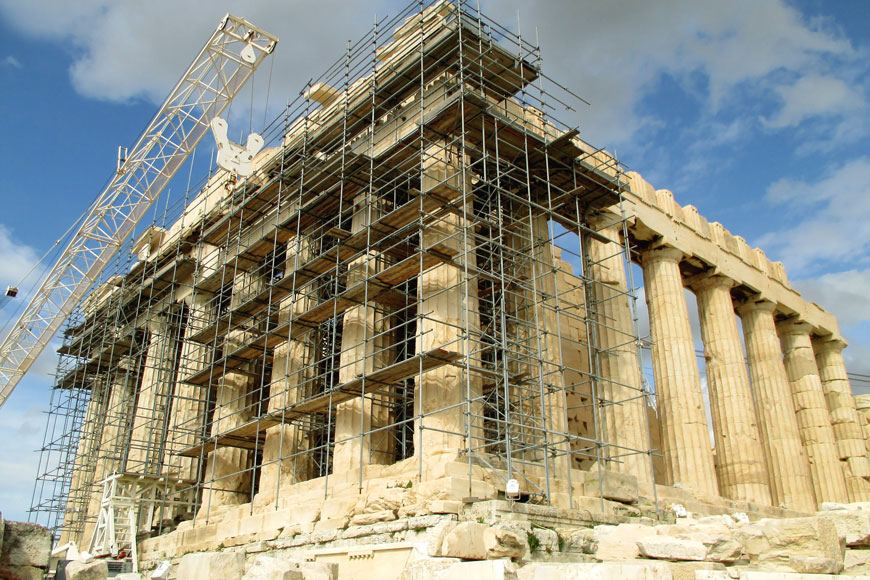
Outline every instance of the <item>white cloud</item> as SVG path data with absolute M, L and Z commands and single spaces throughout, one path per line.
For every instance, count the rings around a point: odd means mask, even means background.
M 73 2 L 62 0 L 0 0 L 0 13 L 20 29 L 32 35 L 74 47 L 70 73 L 72 82 L 78 92 L 87 97 L 121 102 L 141 98 L 157 103 L 162 101 L 227 11 L 245 18 L 280 38 L 279 48 L 274 56 L 273 101 L 283 103 L 289 95 L 296 96 L 309 77 L 316 77 L 332 62 L 343 54 L 346 40 L 357 37 L 373 23 L 375 13 L 383 15 L 385 0 L 363 3 L 326 0 L 315 2 L 268 0 L 249 2 L 234 0 L 219 4 L 157 0 L 146 2 L 127 2 L 119 0 L 84 0 Z M 256 82 L 264 89 L 268 79 L 267 70 Z
M 870 270 L 852 270 L 826 274 L 817 278 L 794 281 L 793 286 L 800 291 L 804 298 L 817 303 L 836 316 L 841 326 L 850 326 L 870 321 Z
M 870 214 L 870 156 L 852 160 L 829 171 L 827 175 L 815 180 L 806 181 L 782 179 L 772 184 L 767 191 L 767 201 L 792 217 L 787 221 L 792 225 L 786 229 L 766 234 L 759 239 L 757 245 L 783 262 L 793 278 L 805 277 L 816 269 L 828 271 L 870 264 L 870 220 L 862 219 Z
M 824 21 L 807 21 L 798 11 L 781 0 L 751 0 L 699 3 L 688 0 L 638 2 L 631 0 L 591 3 L 568 0 L 529 3 L 524 0 L 484 0 L 482 10 L 509 28 L 515 28 L 517 10 L 521 13 L 524 39 L 534 42 L 539 30 L 545 70 L 592 102 L 567 121 L 578 122 L 592 142 L 604 144 L 627 144 L 643 130 L 658 127 L 658 120 L 637 110 L 638 104 L 667 73 L 689 88 L 706 94 L 708 110 L 716 112 L 744 82 L 785 100 L 781 110 L 772 117 L 777 123 L 794 122 L 813 114 L 831 114 L 817 103 L 814 109 L 797 98 L 805 70 L 820 72 L 827 57 L 852 58 L 855 53 L 848 41 L 823 26 Z M 159 103 L 223 14 L 208 4 L 159 0 L 149 2 L 34 0 L 0 0 L 0 10 L 12 23 L 28 33 L 75 47 L 70 77 L 79 93 L 90 97 L 118 101 L 143 97 Z M 324 0 L 317 2 L 266 0 L 251 2 L 232 0 L 220 7 L 238 13 L 280 36 L 272 83 L 276 102 L 298 94 L 306 79 L 316 76 L 342 54 L 346 39 L 357 39 L 372 24 L 374 14 L 395 13 L 399 4 L 386 0 L 364 3 Z M 831 107 L 843 101 L 832 92 Z
M 38 255 L 34 249 L 16 240 L 12 231 L 0 223 L 0 341 L 4 340 L 9 329 L 9 324 L 22 307 L 30 298 L 26 295 L 30 287 L 19 288 L 19 295 L 14 298 L 9 298 L 4 295 L 8 286 L 18 286 L 37 263 L 39 259 Z M 32 284 L 35 279 L 29 278 L 27 283 Z
M 37 262 L 39 258 L 34 249 L 15 240 L 12 231 L 4 225 L 0 224 L 0 271 L 0 283 L 4 290 L 7 285 L 17 284 L 30 270 Z
M 699 180 L 706 180 L 716 173 L 726 169 L 733 163 L 732 159 L 717 153 L 717 149 L 723 148 L 731 149 L 742 140 L 746 139 L 751 135 L 752 125 L 744 118 L 740 117 L 726 122 L 708 116 L 685 130 L 683 138 L 687 143 L 682 154 L 677 159 L 670 157 L 664 161 L 673 167 L 663 167 L 664 163 L 660 164 L 658 170 L 647 173 L 651 180 L 656 181 L 657 174 L 665 170 L 669 177 L 665 180 L 669 183 L 668 188 L 674 191 L 691 191 L 696 187 Z
M 518 8 L 524 24 L 538 25 L 546 70 L 592 102 L 593 107 L 581 111 L 582 126 L 594 139 L 625 143 L 656 121 L 637 112 L 637 105 L 665 73 L 671 75 L 692 92 L 706 93 L 706 114 L 714 114 L 744 86 L 783 99 L 778 90 L 803 77 L 806 71 L 826 70 L 826 58 L 855 59 L 855 52 L 849 42 L 825 27 L 825 21 L 807 21 L 795 8 L 779 0 L 698 3 L 690 0 L 673 0 L 665 2 L 637 2 L 628 0 L 594 3 L 568 1 L 528 3 L 522 0 L 485 1 L 483 10 L 508 23 L 515 22 Z M 797 105 L 784 102 L 782 108 L 792 107 L 791 118 L 797 111 Z M 528 30 L 525 37 L 534 39 L 533 31 Z M 816 113 L 831 113 L 817 108 Z
M 769 130 L 795 129 L 796 153 L 806 156 L 821 152 L 826 153 L 841 145 L 853 143 L 865 137 L 870 124 L 870 102 L 866 82 L 860 79 L 849 78 L 849 71 L 847 67 L 841 73 L 841 77 L 811 73 L 797 79 L 793 84 L 777 87 L 776 92 L 783 106 L 769 118 L 761 117 L 762 124 Z
M 46 417 L 43 411 L 48 410 L 52 378 L 57 366 L 57 349 L 61 344 L 55 339 L 40 355 L 0 410 L 0 441 L 15 443 L 6 446 L 0 457 L 0 471 L 3 475 L 3 480 L 0 484 L 0 504 L 4 517 L 15 520 L 26 520 L 38 467 L 38 455 L 36 451 L 41 447 Z M 0 223 L 0 292 L 4 291 L 7 285 L 18 284 L 38 262 L 39 257 L 36 250 L 20 242 L 9 228 Z M 40 278 L 44 271 L 38 268 L 21 289 L 17 298 L 6 301 L 0 311 L 0 328 L 8 331 L 8 325 L 31 298 L 31 284 Z M 0 333 L 0 340 L 5 339 L 5 333 Z
M 774 128 L 793 127 L 811 117 L 836 115 L 841 116 L 866 109 L 866 100 L 857 87 L 851 86 L 839 78 L 814 74 L 797 79 L 793 84 L 779 87 L 776 90 L 783 102 L 782 108 L 769 120 L 765 119 L 767 125 Z
M 851 382 L 852 390 L 854 394 L 870 394 L 870 345 L 857 343 L 851 343 L 843 352 L 844 359 L 848 372 L 853 375 Z
M 46 385 L 27 384 L 25 390 L 19 390 L 10 397 L 2 409 L 3 419 L 0 423 L 0 441 L 7 442 L 0 457 L 0 471 L 3 475 L 3 479 L 0 483 L 0 503 L 3 507 L 3 516 L 8 519 L 22 521 L 27 519 L 27 510 L 31 503 L 31 498 L 37 473 L 39 456 L 37 451 L 42 445 L 46 417 L 43 411 L 48 408 L 49 391 Z
M 792 285 L 801 293 L 804 298 L 817 303 L 836 317 L 842 334 L 850 345 L 842 352 L 848 371 L 870 376 L 870 295 L 867 291 L 870 286 L 870 270 L 853 269 L 845 271 L 825 274 L 816 278 L 793 281 Z M 852 380 L 853 391 L 857 394 L 870 393 L 870 380 Z
M 17 297 L 13 298 L 0 297 L 0 340 L 5 339 L 11 323 L 19 317 L 22 310 L 31 300 L 37 283 L 46 272 L 44 265 L 38 266 L 39 256 L 35 249 L 18 241 L 11 230 L 0 223 L 0 292 L 5 293 L 7 286 L 22 284 Z M 27 375 L 47 380 L 55 372 L 57 363 L 57 349 L 61 346 L 59 341 L 55 340 L 39 355 Z
M 15 57 L 11 55 L 8 55 L 0 61 L 0 66 L 12 68 L 19 69 L 23 68 L 23 66 L 19 60 Z

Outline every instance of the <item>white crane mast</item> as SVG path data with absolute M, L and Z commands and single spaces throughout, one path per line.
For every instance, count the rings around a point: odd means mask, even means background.
M 209 129 L 211 121 L 220 115 L 259 65 L 275 49 L 277 38 L 240 18 L 227 15 L 178 83 L 135 145 L 129 152 L 108 186 L 90 208 L 64 251 L 0 347 L 0 407 L 4 404 L 17 384 L 60 328 L 66 318 L 99 278 L 103 269 L 134 230 L 136 225 Z

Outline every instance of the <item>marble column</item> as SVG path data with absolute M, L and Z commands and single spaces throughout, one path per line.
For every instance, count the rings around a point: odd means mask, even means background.
M 207 387 L 186 383 L 186 378 L 202 370 L 210 362 L 208 346 L 188 339 L 204 328 L 206 324 L 207 297 L 193 294 L 185 298 L 187 312 L 185 325 L 182 335 L 181 352 L 178 371 L 174 389 L 175 393 L 170 425 L 170 432 L 172 439 L 169 443 L 171 451 L 176 452 L 196 444 L 204 434 Z M 186 480 L 196 480 L 198 476 L 198 460 L 194 458 L 175 456 L 166 470 L 167 474 Z
M 307 451 L 310 447 L 309 435 L 298 420 L 292 422 L 288 420 L 282 424 L 271 426 L 266 431 L 259 489 L 255 503 L 266 504 L 275 501 L 286 487 L 310 478 L 312 461 Z M 279 417 L 284 409 L 313 393 L 314 386 L 309 383 L 316 373 L 314 357 L 316 352 L 316 330 L 276 346 L 274 350 L 272 380 L 269 390 L 268 412 Z M 279 325 L 307 311 L 316 301 L 308 294 L 308 290 L 297 288 L 295 292 L 280 302 L 278 320 Z M 292 276 L 294 271 L 309 259 L 311 254 L 309 247 L 302 240 L 292 239 L 288 244 L 287 251 L 286 276 Z
M 692 287 L 696 294 L 702 339 L 704 344 L 705 364 L 717 458 L 716 466 L 721 494 L 729 498 L 770 505 L 771 497 L 764 454 L 760 440 L 754 405 L 735 313 L 730 291 L 734 282 L 723 276 L 713 275 L 695 282 Z
M 542 363 L 540 367 L 544 384 L 543 405 L 537 404 L 531 415 L 546 414 L 541 420 L 550 433 L 531 433 L 539 442 L 543 437 L 556 451 L 547 460 L 551 460 L 551 474 L 557 478 L 567 480 L 571 463 L 569 442 L 557 434 L 567 433 L 567 390 L 570 379 L 566 374 L 565 368 L 570 358 L 570 353 L 564 352 L 565 346 L 563 338 L 570 334 L 570 318 L 564 315 L 577 306 L 569 301 L 576 288 L 569 286 L 561 262 L 555 255 L 560 251 L 551 244 L 547 216 L 537 216 L 532 223 L 533 257 L 530 267 L 531 279 L 536 281 L 533 287 L 538 296 L 530 296 L 538 308 L 529 310 L 537 318 L 542 330 L 539 336 L 531 337 L 542 351 Z
M 604 397 L 611 402 L 603 411 L 607 442 L 617 446 L 611 453 L 621 457 L 612 465 L 615 470 L 635 476 L 643 484 L 653 483 L 650 456 L 645 454 L 632 454 L 630 450 L 649 451 L 649 441 L 645 411 L 646 404 L 642 389 L 642 375 L 637 350 L 635 330 L 628 291 L 623 248 L 619 242 L 621 235 L 621 223 L 608 216 L 603 216 L 591 225 L 604 239 L 589 237 L 585 243 L 589 262 L 587 276 L 592 280 L 591 291 L 594 302 L 597 332 L 599 371 L 603 378 Z
M 668 246 L 645 251 L 642 258 L 646 297 L 649 310 L 653 366 L 657 405 L 660 415 L 663 452 L 667 477 L 666 485 L 678 484 L 695 492 L 712 496 L 719 495 L 698 367 L 679 265 L 683 255 L 679 250 Z
M 199 372 L 212 363 L 213 350 L 210 345 L 197 342 L 190 339 L 208 325 L 210 317 L 209 304 L 213 297 L 210 293 L 201 293 L 195 290 L 196 282 L 214 273 L 221 251 L 219 247 L 201 243 L 195 249 L 193 254 L 197 261 L 197 271 L 179 285 L 175 297 L 182 302 L 186 310 L 183 329 L 180 333 L 180 354 L 174 389 L 174 397 L 170 428 L 171 439 L 170 450 L 176 452 L 199 443 L 207 434 L 207 405 L 209 385 L 196 385 L 185 382 L 186 378 Z M 166 473 L 184 480 L 195 481 L 199 479 L 201 471 L 199 458 L 173 456 Z
M 204 478 L 206 482 L 202 503 L 204 510 L 226 505 L 239 505 L 249 501 L 251 481 L 250 460 L 250 451 L 229 446 L 221 446 L 208 453 Z M 250 388 L 250 378 L 244 374 L 228 371 L 221 379 L 217 391 L 214 415 L 210 435 L 214 436 L 240 425 L 252 417 L 247 403 L 247 395 Z
M 417 353 L 439 348 L 468 355 L 472 350 L 470 340 L 464 330 L 479 328 L 479 313 L 476 278 L 467 278 L 462 264 L 475 259 L 473 239 L 463 233 L 464 224 L 462 216 L 450 213 L 440 218 L 422 231 L 422 247 L 427 248 L 436 244 L 443 244 L 458 254 L 453 262 L 438 265 L 423 272 L 418 279 L 418 304 Z M 478 377 L 469 376 L 455 365 L 445 365 L 421 374 L 415 386 L 415 455 L 422 455 L 423 480 L 444 476 L 443 465 L 455 458 L 460 450 L 467 448 L 466 433 L 472 433 L 480 426 L 467 424 L 466 406 L 462 404 L 466 397 L 479 400 L 483 385 Z M 423 170 L 421 181 L 424 193 L 443 184 L 465 192 L 471 191 L 471 183 L 462 183 L 461 160 L 453 146 L 436 143 L 428 147 L 424 153 Z M 472 211 L 470 196 L 466 196 L 468 211 Z
M 847 345 L 841 340 L 829 340 L 813 339 L 813 347 L 822 387 L 830 414 L 840 460 L 843 465 L 849 502 L 870 502 L 870 461 L 868 461 L 866 445 L 841 350 Z
M 859 417 L 868 451 L 870 451 L 870 395 L 858 395 L 854 396 L 854 400 Z
M 117 471 L 121 471 L 124 464 L 135 404 L 138 378 L 135 367 L 136 360 L 126 358 L 119 362 L 111 377 L 111 388 L 102 439 L 100 445 L 100 458 L 105 464 L 105 476 Z
M 202 497 L 202 510 L 210 510 L 220 506 L 246 504 L 250 499 L 252 476 L 251 465 L 252 451 L 229 446 L 219 446 L 208 454 L 204 478 L 207 483 Z M 214 437 L 246 422 L 253 417 L 253 409 L 249 402 L 252 380 L 249 374 L 240 369 L 226 372 L 217 382 L 215 397 L 215 406 L 209 435 Z M 230 308 L 234 308 L 252 295 L 255 282 L 247 272 L 238 272 L 234 278 Z M 251 333 L 241 330 L 230 330 L 227 334 L 223 348 L 225 352 L 230 352 L 246 342 Z
M 395 456 L 395 442 L 389 429 L 376 430 L 392 423 L 385 396 L 368 393 L 365 397 L 359 397 L 337 405 L 335 423 L 334 474 L 346 476 L 349 480 L 358 479 L 367 464 L 391 464 Z M 390 327 L 390 315 L 385 307 L 370 301 L 350 308 L 343 314 L 339 383 L 346 383 L 389 365 L 391 361 Z M 347 288 L 350 289 L 366 282 L 369 277 L 377 273 L 383 265 L 380 252 L 366 251 L 348 265 Z M 361 232 L 378 217 L 378 202 L 360 194 L 355 201 L 355 210 L 351 226 L 352 233 Z M 376 384 L 367 384 L 367 391 L 382 388 Z M 378 290 L 373 285 L 368 292 Z
M 177 369 L 178 343 L 174 334 L 174 330 L 165 313 L 153 314 L 147 323 L 150 336 L 136 407 L 126 470 L 147 475 L 159 476 L 162 470 L 164 458 L 166 430 L 170 399 Z
M 103 432 L 108 396 L 108 386 L 103 378 L 95 378 L 92 383 L 89 399 L 81 425 L 74 459 L 62 529 L 61 541 L 74 541 L 79 545 L 88 545 L 94 524 L 88 525 L 88 518 L 97 515 L 89 513 L 89 507 L 93 494 L 100 494 L 102 490 L 95 479 L 94 465 L 96 464 L 98 451 Z
M 783 362 L 781 347 L 773 316 L 776 304 L 763 300 L 750 300 L 737 308 L 741 317 L 751 382 L 753 390 L 762 445 L 765 456 L 773 505 L 804 512 L 814 512 L 816 507 L 813 485 L 806 451 L 803 447 L 789 382 Z
M 793 319 L 781 323 L 777 326 L 782 346 L 785 366 L 791 386 L 799 428 L 804 446 L 807 452 L 817 503 L 828 502 L 847 503 L 848 496 L 830 416 L 816 365 L 810 334 L 812 328 L 806 323 Z
M 122 359 L 107 380 L 107 401 L 100 439 L 98 445 L 99 450 L 90 466 L 93 472 L 93 487 L 88 508 L 88 516 L 82 536 L 82 543 L 78 544 L 81 549 L 89 548 L 99 513 L 103 489 L 102 483 L 105 478 L 122 469 L 135 400 L 136 382 L 135 374 L 126 370 L 134 363 L 127 359 Z
M 269 427 L 266 431 L 257 503 L 264 504 L 274 501 L 283 488 L 308 479 L 312 476 L 311 471 L 311 458 L 305 453 L 309 446 L 309 437 L 298 420 L 292 422 L 288 419 L 285 423 Z M 304 397 L 310 386 L 306 383 L 313 373 L 311 357 L 312 345 L 305 340 L 291 340 L 275 347 L 272 374 L 272 383 L 269 388 L 270 396 L 268 407 L 269 412 L 280 417 L 282 409 L 293 404 Z

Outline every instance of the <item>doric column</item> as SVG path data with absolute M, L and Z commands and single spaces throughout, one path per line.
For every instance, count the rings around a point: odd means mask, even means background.
M 570 380 L 566 375 L 565 367 L 569 366 L 571 357 L 564 340 L 570 333 L 570 319 L 563 314 L 575 306 L 568 301 L 577 289 L 569 283 L 561 262 L 556 256 L 558 249 L 552 245 L 547 216 L 536 216 L 532 223 L 532 254 L 534 258 L 530 264 L 530 273 L 534 282 L 533 287 L 538 295 L 534 300 L 537 310 L 535 314 L 543 332 L 537 338 L 541 349 L 542 371 L 545 386 L 543 410 L 537 403 L 538 411 L 532 415 L 544 412 L 543 422 L 551 434 L 549 441 L 557 450 L 552 455 L 551 474 L 566 481 L 571 464 L 570 442 L 555 434 L 567 434 L 567 392 Z
M 672 247 L 660 247 L 644 253 L 642 257 L 646 296 L 649 311 L 653 366 L 657 404 L 660 414 L 663 452 L 668 485 L 677 484 L 703 494 L 718 495 L 718 490 L 701 386 L 692 334 L 679 265 L 684 254 Z
M 621 223 L 610 217 L 602 217 L 594 227 L 602 237 L 588 237 L 586 248 L 589 260 L 587 275 L 593 281 L 590 288 L 593 298 L 597 332 L 599 370 L 603 380 L 604 398 L 614 403 L 604 408 L 605 434 L 608 442 L 618 447 L 613 453 L 621 456 L 613 469 L 636 476 L 639 482 L 652 483 L 652 467 L 649 454 L 631 454 L 630 449 L 645 452 L 650 449 L 645 414 L 646 403 L 642 388 L 642 378 L 636 344 L 636 335 L 628 292 L 623 247 L 619 242 L 621 234 Z
M 108 386 L 103 378 L 95 378 L 91 384 L 90 397 L 81 425 L 76 452 L 73 464 L 62 529 L 61 539 L 65 541 L 75 541 L 79 545 L 87 545 L 94 524 L 88 525 L 88 518 L 97 515 L 88 512 L 93 494 L 99 494 L 94 468 L 97 461 L 100 442 L 102 438 L 108 397 Z
M 863 502 L 870 501 L 870 464 L 861 426 L 841 350 L 847 345 L 841 340 L 828 340 L 814 339 L 812 343 L 822 387 L 830 414 L 840 460 L 843 464 L 849 502 Z
M 204 478 L 207 483 L 202 500 L 202 510 L 208 510 L 219 506 L 244 504 L 249 501 L 252 481 L 251 462 L 251 451 L 230 446 L 221 446 L 218 442 L 218 448 L 208 453 Z M 214 437 L 246 422 L 253 416 L 253 410 L 249 401 L 252 381 L 249 372 L 227 371 L 221 376 L 215 389 L 215 404 L 209 436 Z M 246 272 L 238 272 L 234 278 L 231 303 L 230 307 L 234 308 L 252 294 L 250 275 Z M 224 351 L 230 351 L 244 343 L 248 334 L 244 330 L 234 330 L 228 332 L 225 340 Z
M 208 453 L 204 478 L 207 483 L 202 502 L 203 508 L 208 509 L 224 505 L 235 505 L 246 503 L 249 499 L 251 481 L 250 462 L 250 451 L 229 446 L 220 446 Z M 250 419 L 251 415 L 247 402 L 250 380 L 248 376 L 234 372 L 227 372 L 220 380 L 217 390 L 213 422 L 210 433 L 212 437 L 238 426 Z
M 374 430 L 391 424 L 389 402 L 383 395 L 368 394 L 337 405 L 335 424 L 334 473 L 356 480 L 366 464 L 391 464 L 395 457 L 395 442 L 389 429 Z M 389 365 L 390 361 L 389 311 L 371 300 L 350 308 L 343 314 L 339 383 L 345 383 Z M 351 289 L 367 283 L 369 277 L 377 273 L 382 263 L 380 252 L 366 251 L 348 265 L 347 288 Z M 379 205 L 364 194 L 357 197 L 351 227 L 352 234 L 360 232 L 378 218 Z M 381 385 L 367 384 L 366 391 L 379 389 Z M 372 284 L 368 292 L 377 291 Z
M 173 407 L 170 419 L 170 432 L 173 438 L 170 444 L 172 451 L 176 452 L 196 444 L 204 434 L 204 429 L 206 406 L 206 387 L 185 382 L 186 378 L 201 371 L 210 361 L 207 346 L 189 339 L 205 327 L 206 321 L 206 297 L 193 294 L 185 298 L 186 316 L 186 323 L 181 334 L 181 351 L 174 390 Z M 166 474 L 185 480 L 196 480 L 198 476 L 198 459 L 188 457 L 174 456 Z
M 777 326 L 781 341 L 785 366 L 791 386 L 799 428 L 804 446 L 807 452 L 817 503 L 832 502 L 844 503 L 849 501 L 830 417 L 817 369 L 810 336 L 811 328 L 807 323 L 792 319 L 781 323 Z
M 422 245 L 425 249 L 441 243 L 458 254 L 452 263 L 441 264 L 425 271 L 418 277 L 418 336 L 417 353 L 437 348 L 467 354 L 472 350 L 465 330 L 480 327 L 476 279 L 466 277 L 463 264 L 467 261 L 476 259 L 471 237 L 463 235 L 462 229 L 467 227 L 460 215 L 448 214 L 422 231 Z M 483 387 L 479 378 L 469 376 L 456 366 L 446 365 L 420 374 L 415 390 L 415 454 L 422 457 L 424 480 L 442 476 L 441 465 L 454 459 L 459 451 L 467 448 L 466 435 L 473 427 L 466 424 L 466 410 L 462 403 L 467 396 L 478 401 Z M 471 183 L 463 183 L 457 151 L 450 145 L 435 143 L 427 148 L 424 155 L 421 189 L 425 193 L 436 188 L 446 186 L 465 192 L 471 190 Z M 465 196 L 468 203 L 468 211 L 472 210 L 469 196 Z
M 128 444 L 129 429 L 135 398 L 136 382 L 135 373 L 131 373 L 128 368 L 133 362 L 123 358 L 107 377 L 107 395 L 108 401 L 102 421 L 102 431 L 99 443 L 99 452 L 95 455 L 96 459 L 89 467 L 93 474 L 93 486 L 87 513 L 88 515 L 80 545 L 84 549 L 89 549 L 100 509 L 103 487 L 102 483 L 105 478 L 120 470 L 124 463 L 124 453 Z
M 730 291 L 734 281 L 722 276 L 715 275 L 701 279 L 692 285 L 696 294 L 706 365 L 706 371 L 717 456 L 717 470 L 722 496 L 770 505 L 771 499 L 767 473 L 745 361 Z
M 269 427 L 266 431 L 258 497 L 258 503 L 268 503 L 275 499 L 282 488 L 309 479 L 311 460 L 304 452 L 308 447 L 308 437 L 302 423 L 288 419 L 285 423 Z M 292 405 L 304 397 L 310 386 L 305 384 L 313 370 L 311 363 L 313 347 L 308 340 L 292 340 L 275 347 L 268 411 L 280 416 L 282 409 Z M 284 322 L 279 317 L 279 323 Z
M 134 410 L 138 378 L 136 370 L 136 361 L 125 357 L 118 364 L 110 378 L 110 397 L 106 413 L 105 422 L 100 448 L 100 458 L 105 464 L 105 470 L 104 477 L 116 471 L 121 471 L 125 461 L 125 454 L 129 443 L 128 439 Z
M 870 395 L 864 394 L 866 395 L 858 395 L 854 396 L 854 400 L 859 417 L 867 448 L 870 450 Z
M 170 401 L 177 367 L 178 343 L 166 313 L 161 312 L 153 315 L 147 323 L 150 337 L 136 406 L 126 470 L 133 472 L 156 476 L 161 474 L 164 459 L 166 428 Z
M 304 422 L 287 420 L 281 424 L 269 427 L 266 432 L 257 504 L 265 504 L 273 502 L 284 487 L 306 480 L 311 477 L 311 458 L 307 453 L 310 436 L 304 426 Z M 313 393 L 315 385 L 309 383 L 316 371 L 315 364 L 317 333 L 312 331 L 276 346 L 274 352 L 271 384 L 269 388 L 268 411 L 279 416 L 283 410 Z M 278 311 L 278 324 L 280 325 L 305 312 L 316 302 L 309 294 L 310 290 L 297 288 L 296 292 L 281 301 Z M 295 238 L 288 242 L 285 276 L 290 276 L 310 258 L 311 252 L 305 239 Z
M 762 445 L 765 454 L 773 505 L 805 512 L 815 512 L 816 505 L 811 474 L 805 449 L 803 448 L 789 382 L 782 359 L 782 351 L 773 316 L 776 304 L 762 300 L 750 300 L 737 308 L 741 317 L 751 382 L 753 390 Z
M 207 434 L 207 405 L 209 386 L 197 385 L 186 382 L 187 378 L 201 371 L 212 363 L 213 351 L 210 346 L 190 339 L 208 325 L 210 317 L 209 303 L 213 298 L 210 293 L 201 293 L 195 290 L 196 281 L 214 273 L 221 253 L 220 248 L 204 243 L 198 245 L 193 254 L 197 261 L 197 272 L 180 283 L 175 296 L 183 305 L 185 312 L 183 317 L 184 325 L 179 333 L 180 353 L 176 378 L 172 414 L 170 419 L 171 451 L 176 452 L 195 445 Z M 195 481 L 200 478 L 201 466 L 198 458 L 174 456 L 166 474 L 185 480 Z

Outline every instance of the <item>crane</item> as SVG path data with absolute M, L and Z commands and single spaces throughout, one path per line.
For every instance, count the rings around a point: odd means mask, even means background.
M 87 211 L 72 234 L 69 242 L 0 347 L 0 408 L 4 404 L 18 383 L 76 306 L 99 278 L 105 266 L 117 252 L 178 169 L 256 69 L 274 50 L 279 39 L 241 18 L 227 14 L 135 144 L 120 161 L 117 170 L 107 186 Z

